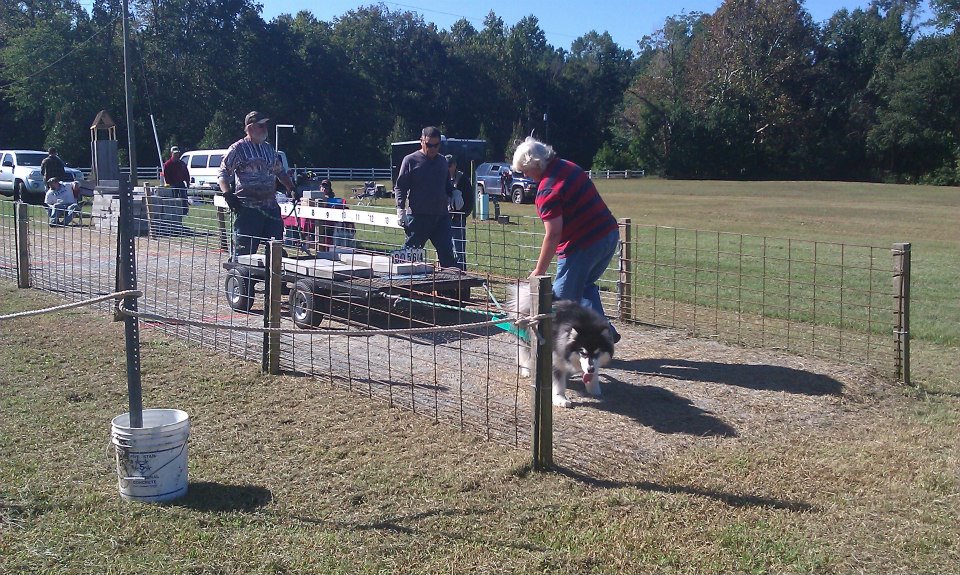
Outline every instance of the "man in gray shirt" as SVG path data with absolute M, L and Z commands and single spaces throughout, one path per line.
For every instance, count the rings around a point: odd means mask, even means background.
M 422 248 L 429 239 L 436 250 L 441 267 L 457 267 L 457 259 L 453 249 L 451 223 L 448 211 L 448 204 L 452 195 L 452 185 L 449 178 L 447 162 L 444 156 L 439 154 L 441 134 L 438 128 L 430 126 L 422 129 L 421 149 L 408 155 L 402 160 L 396 184 L 397 214 L 408 236 L 403 248 Z M 405 204 L 409 204 L 409 214 L 405 208 Z
M 281 240 L 283 236 L 283 225 L 279 206 L 276 200 L 276 181 L 278 177 L 288 191 L 294 191 L 294 184 L 284 170 L 280 157 L 266 139 L 268 132 L 267 123 L 269 119 L 259 112 L 253 111 L 245 116 L 245 137 L 232 144 L 222 159 L 218 176 L 220 189 L 234 214 L 235 256 L 257 253 L 261 240 L 266 241 L 272 239 Z M 231 192 L 230 185 L 232 180 L 235 189 Z

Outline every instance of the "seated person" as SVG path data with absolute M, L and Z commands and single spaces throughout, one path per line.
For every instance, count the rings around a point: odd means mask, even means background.
M 79 206 L 77 202 L 77 193 L 75 189 L 79 185 L 75 182 L 67 183 L 60 182 L 55 176 L 46 180 L 47 190 L 44 200 L 49 212 L 49 223 L 51 227 L 69 225 L 79 210 Z

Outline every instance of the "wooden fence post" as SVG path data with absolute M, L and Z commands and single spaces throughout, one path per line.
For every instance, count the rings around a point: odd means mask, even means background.
M 634 320 L 632 278 L 633 274 L 632 251 L 632 218 L 621 218 L 619 222 L 620 236 L 620 247 L 618 293 L 618 319 L 623 320 Z
M 896 356 L 895 360 L 897 380 L 910 385 L 910 315 L 909 311 L 910 303 L 911 247 L 911 243 L 895 243 L 893 247 L 894 269 L 893 280 L 895 312 L 895 324 L 894 331 Z
M 553 342 L 550 336 L 552 328 L 552 317 L 544 317 L 534 328 L 526 331 L 531 337 L 530 346 L 535 367 L 533 375 L 533 398 L 532 465 L 534 470 L 546 470 L 553 466 L 552 453 L 552 374 L 553 368 L 552 364 Z M 530 280 L 531 315 L 535 316 L 551 312 L 553 295 L 550 276 L 537 276 Z
M 14 203 L 15 209 L 16 245 L 16 256 L 18 275 L 18 288 L 31 288 L 30 263 L 29 236 L 29 204 L 18 202 Z
M 281 305 L 282 253 L 283 241 L 273 240 L 268 243 L 266 251 L 266 268 L 268 275 L 265 282 L 264 327 L 275 328 L 280 328 Z M 263 355 L 262 372 L 276 375 L 280 373 L 280 333 L 264 333 L 263 344 Z

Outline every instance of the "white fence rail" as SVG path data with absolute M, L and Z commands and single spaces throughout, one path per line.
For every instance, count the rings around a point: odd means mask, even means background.
M 591 170 L 587 172 L 591 179 L 619 179 L 640 178 L 645 176 L 645 170 Z
M 294 169 L 297 174 L 312 172 L 317 177 L 333 180 L 365 181 L 370 180 L 391 180 L 391 172 L 390 168 L 347 168 L 325 167 L 299 167 Z M 137 168 L 138 180 L 159 180 L 161 167 L 145 167 L 141 166 Z M 91 173 L 91 168 L 79 168 L 87 179 Z M 130 171 L 128 167 L 120 169 L 122 173 L 129 175 Z
M 299 167 L 294 169 L 297 174 L 303 174 L 311 171 L 316 177 L 334 180 L 364 181 L 371 180 L 390 180 L 392 176 L 390 168 L 348 168 L 326 167 Z M 620 179 L 641 178 L 645 176 L 645 170 L 592 170 L 587 173 L 593 179 Z M 138 180 L 159 180 L 161 167 L 144 167 L 137 167 Z M 79 168 L 88 178 L 91 170 L 87 168 Z M 122 173 L 129 174 L 129 168 L 121 168 Z

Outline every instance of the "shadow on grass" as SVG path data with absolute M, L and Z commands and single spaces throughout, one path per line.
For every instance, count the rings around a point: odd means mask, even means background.
M 265 506 L 272 500 L 272 494 L 268 489 L 251 485 L 230 485 L 213 482 L 189 482 L 187 496 L 173 502 L 172 505 L 183 507 L 199 511 L 213 511 L 228 512 L 233 511 L 250 512 Z
M 415 513 L 384 518 L 373 522 L 362 523 L 358 522 L 337 522 L 301 516 L 295 516 L 298 520 L 312 524 L 334 526 L 339 528 L 360 531 L 384 531 L 413 536 L 439 534 L 451 540 L 475 542 L 488 547 L 497 547 L 536 552 L 545 552 L 546 548 L 520 542 L 508 542 L 498 538 L 486 537 L 481 534 L 473 535 L 467 534 L 461 531 L 449 531 L 437 530 L 432 527 L 419 528 L 415 524 L 421 521 L 436 518 L 465 517 L 479 516 L 497 513 L 495 508 L 469 508 L 467 509 L 436 509 Z
M 603 377 L 609 382 L 604 389 L 605 401 L 585 403 L 578 407 L 595 409 L 626 416 L 660 433 L 673 434 L 681 433 L 697 436 L 737 437 L 738 433 L 735 429 L 709 412 L 697 407 L 691 400 L 659 387 L 653 386 L 637 386 L 615 379 L 607 372 Z
M 681 485 L 666 485 L 645 481 L 621 481 L 598 479 L 566 467 L 554 465 L 553 471 L 579 482 L 597 488 L 609 489 L 632 488 L 645 491 L 673 494 L 683 494 L 714 499 L 732 507 L 754 507 L 786 510 L 796 512 L 817 512 L 818 508 L 811 504 L 800 501 L 794 501 L 750 495 L 729 493 Z
M 776 391 L 807 395 L 826 395 L 841 396 L 843 387 L 840 382 L 828 376 L 781 366 L 767 365 L 755 365 L 684 360 L 669 358 L 652 358 L 627 361 L 612 360 L 611 367 L 634 372 L 640 374 L 682 380 L 732 385 L 750 389 Z

